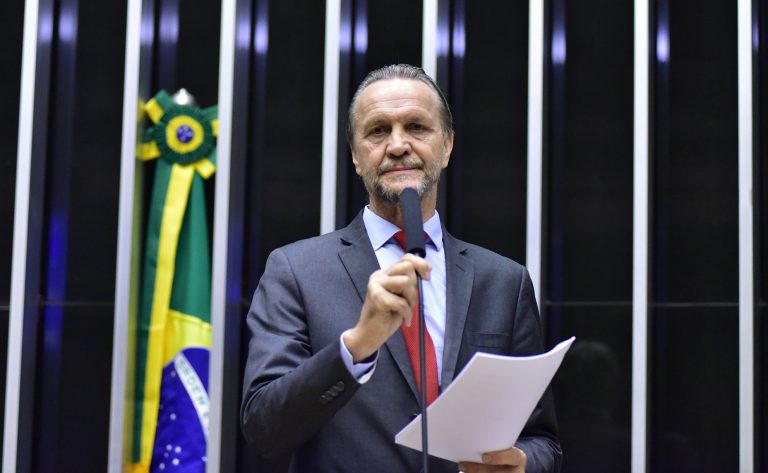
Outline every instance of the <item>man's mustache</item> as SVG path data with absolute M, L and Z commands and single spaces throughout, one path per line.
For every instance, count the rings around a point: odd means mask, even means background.
M 418 159 L 406 159 L 402 160 L 385 162 L 380 165 L 378 169 L 379 173 L 383 173 L 391 171 L 395 169 L 407 168 L 414 169 L 423 169 L 423 162 Z

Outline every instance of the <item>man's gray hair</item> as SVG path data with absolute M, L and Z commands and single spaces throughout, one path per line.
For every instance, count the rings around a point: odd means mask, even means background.
M 354 138 L 355 110 L 359 97 L 363 90 L 375 82 L 383 80 L 403 79 L 416 80 L 424 83 L 432 89 L 439 99 L 440 113 L 442 131 L 447 134 L 453 131 L 453 118 L 447 101 L 443 93 L 433 79 L 420 67 L 404 64 L 393 64 L 371 71 L 363 80 L 358 87 L 351 101 L 348 111 L 348 120 L 346 133 L 348 143 L 352 143 Z

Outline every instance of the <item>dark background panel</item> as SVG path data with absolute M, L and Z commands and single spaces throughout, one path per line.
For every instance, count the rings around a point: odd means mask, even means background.
M 764 471 L 768 466 L 768 409 L 765 402 L 768 397 L 768 354 L 768 343 L 764 340 L 768 330 L 768 305 L 762 304 L 756 312 L 758 319 L 756 325 L 756 355 L 754 359 L 756 366 L 755 414 L 756 440 L 755 444 L 756 450 L 756 471 Z
M 564 457 L 563 473 L 575 473 L 597 471 L 629 472 L 631 455 L 632 323 L 631 303 L 632 293 L 633 83 L 633 3 L 628 1 L 591 0 L 584 4 L 555 0 L 550 5 L 547 21 L 545 100 L 545 155 L 543 244 L 544 260 L 542 307 L 549 345 L 571 336 L 578 337 L 553 382 Z
M 759 182 L 755 188 L 760 197 L 757 206 L 754 237 L 755 241 L 754 248 L 756 252 L 755 264 L 756 278 L 755 294 L 758 301 L 764 305 L 768 304 L 768 148 L 763 153 L 764 158 L 760 159 L 757 167 Z M 766 120 L 766 132 L 763 136 L 768 137 L 768 120 Z M 766 84 L 766 95 L 768 95 L 768 84 Z M 764 109 L 768 112 L 768 103 Z
M 755 335 L 753 339 L 755 343 L 755 403 L 755 471 L 765 471 L 768 467 L 768 409 L 765 402 L 768 397 L 768 344 L 766 337 L 768 333 L 768 48 L 766 44 L 768 37 L 768 2 L 764 0 L 754 2 L 758 43 L 754 77 L 756 82 L 754 90 L 757 113 L 753 114 L 756 120 L 755 156 L 753 160 L 754 224 L 754 260 L 756 277 L 754 278 L 755 298 L 757 305 L 755 313 Z
M 454 69 L 450 98 L 455 105 L 456 134 L 454 152 L 448 170 L 448 227 L 459 237 L 486 247 L 520 262 L 525 263 L 527 140 L 528 2 L 503 2 L 490 9 L 481 2 L 465 2 L 465 26 L 465 45 L 465 51 L 455 39 L 452 47 L 455 61 L 463 60 L 463 70 Z
M 36 443 L 38 447 L 33 457 L 33 471 L 66 471 L 72 467 L 77 471 L 106 471 L 109 434 L 109 405 L 111 380 L 113 319 L 114 307 L 110 304 L 91 305 L 77 304 L 66 306 L 57 304 L 41 306 L 41 313 L 47 329 L 42 339 L 37 371 L 37 391 L 35 408 L 38 413 L 35 420 Z
M 756 293 L 760 301 L 765 304 L 768 304 L 768 148 L 759 164 L 759 175 L 760 182 L 757 188 L 760 195 L 760 200 L 757 206 L 758 212 L 756 212 L 757 218 L 755 225 L 756 230 L 755 237 L 755 247 L 757 251 L 756 265 L 756 269 L 758 276 L 758 284 L 756 288 Z M 768 137 L 768 128 L 762 136 Z M 765 94 L 768 95 L 768 87 Z M 764 110 L 768 111 L 768 107 Z
M 421 66 L 422 44 L 423 3 L 409 0 L 395 0 L 384 2 L 373 0 L 368 0 L 367 5 L 368 19 L 367 26 L 368 37 L 366 55 L 366 72 L 390 64 L 404 63 Z M 354 84 L 355 89 L 359 84 Z
M 763 42 L 764 47 L 759 51 L 757 84 L 759 88 L 757 94 L 758 99 L 757 128 L 758 135 L 757 139 L 756 154 L 753 164 L 754 186 L 756 196 L 754 200 L 756 205 L 755 220 L 755 243 L 754 247 L 757 252 L 755 260 L 758 277 L 756 288 L 756 295 L 762 303 L 768 304 L 768 46 Z M 768 2 L 764 1 L 760 3 L 766 8 L 760 9 L 762 31 L 766 33 L 761 37 L 768 40 Z
M 0 307 L 8 307 L 10 295 L 10 283 L 16 171 L 19 107 L 24 0 L 5 0 L 0 5 L 0 57 L 4 58 L 4 70 L 0 77 L 0 109 L 5 114 L 0 127 L 0 146 L 4 150 L 0 157 L 0 223 L 0 283 Z M 3 337 L 0 347 L 3 357 L 0 361 L 4 365 L 5 339 Z
M 755 471 L 765 471 L 768 467 L 768 409 L 765 404 L 768 397 L 768 337 L 768 48 L 765 43 L 768 38 L 768 2 L 762 0 L 752 3 L 757 6 L 757 27 L 759 42 L 756 70 L 756 99 L 757 114 L 752 115 L 757 118 L 755 157 L 753 161 L 753 180 L 755 196 L 754 228 L 755 272 L 755 299 L 757 306 L 755 313 L 755 357 L 754 355 L 756 381 L 755 398 Z
M 67 293 L 54 295 L 70 301 L 112 301 L 114 297 L 117 223 L 122 125 L 125 25 L 126 8 L 123 2 L 103 2 L 96 0 L 79 0 L 76 55 L 75 59 L 73 101 L 62 101 L 60 97 L 53 97 L 52 112 L 56 118 L 49 131 L 55 136 L 58 128 L 68 128 L 72 135 L 62 138 L 50 148 L 51 172 L 48 179 L 49 209 L 56 209 L 50 215 L 51 219 L 66 219 L 66 223 L 51 221 L 50 225 L 66 225 L 66 260 L 54 261 L 55 255 L 49 254 L 49 265 L 63 264 L 67 272 Z M 56 165 L 60 153 L 66 154 L 68 159 L 67 168 Z M 62 200 L 68 200 L 69 208 L 54 203 Z M 71 128 L 62 124 L 68 120 L 72 122 Z M 70 195 L 56 193 L 59 188 Z M 52 241 L 48 251 L 56 250 Z M 58 181 L 69 180 L 63 187 Z M 53 80 L 65 80 L 55 75 Z
M 304 0 L 298 3 L 274 1 L 269 4 L 269 48 L 267 57 L 264 141 L 263 154 L 250 157 L 254 161 L 259 161 L 262 172 L 257 181 L 250 183 L 260 195 L 263 227 L 261 235 L 249 235 L 248 239 L 261 239 L 262 250 L 261 261 L 275 248 L 296 240 L 318 235 L 320 226 L 320 200 L 323 94 L 324 28 L 325 8 L 323 2 Z M 246 292 L 252 291 L 256 287 L 249 287 Z
M 657 56 L 668 54 L 669 63 L 657 63 L 655 86 L 658 92 L 655 102 L 654 189 L 653 266 L 653 299 L 660 302 L 735 302 L 738 298 L 738 274 L 737 161 L 737 82 L 736 45 L 736 4 L 727 1 L 703 2 L 692 0 L 659 1 L 658 10 L 668 10 L 668 46 L 657 51 Z M 663 19 L 659 25 L 659 38 L 665 38 L 666 29 Z
M 550 107 L 550 134 L 548 139 L 547 184 L 546 198 L 548 213 L 546 299 L 554 301 L 629 301 L 631 297 L 632 273 L 633 105 L 633 5 L 632 1 L 590 0 L 585 2 L 555 2 L 551 46 L 551 87 L 553 98 Z
M 108 448 L 110 381 L 112 353 L 112 335 L 122 118 L 126 11 L 126 3 L 92 0 L 61 0 L 42 6 L 41 15 L 53 14 L 50 90 L 47 121 L 37 132 L 46 135 L 45 186 L 43 192 L 43 231 L 40 252 L 41 278 L 38 283 L 42 302 L 38 308 L 37 345 L 25 348 L 37 350 L 34 389 L 31 457 L 33 471 L 57 471 L 64 465 L 76 465 L 84 471 L 104 470 Z
M 0 307 L 0 382 L 2 382 L 2 386 L 6 386 L 7 364 L 7 345 L 9 326 L 9 310 L 4 307 Z M 0 392 L 0 403 L 4 407 L 0 409 L 0 421 L 4 426 L 5 418 L 4 419 L 5 412 L 5 398 L 6 390 L 2 389 Z M 2 448 L 4 439 L 0 439 L 0 448 Z
M 553 385 L 562 446 L 564 453 L 563 473 L 611 472 L 618 473 L 630 471 L 631 423 L 631 359 L 632 339 L 631 306 L 558 306 L 549 308 L 548 341 L 547 348 L 572 336 L 576 338 L 553 381 Z
M 220 0 L 195 3 L 179 1 L 179 35 L 176 47 L 177 59 L 177 79 L 178 87 L 184 87 L 195 97 L 199 106 L 204 108 L 216 104 L 218 100 L 218 90 L 221 8 Z
M 651 299 L 660 304 L 651 304 L 651 339 L 649 365 L 649 465 L 653 471 L 727 471 L 738 462 L 738 301 L 737 125 L 736 10 L 734 3 L 722 1 L 702 3 L 689 0 L 658 1 L 655 6 L 656 39 L 654 43 L 653 112 Z
M 651 327 L 649 387 L 649 439 L 651 471 L 661 471 L 713 473 L 732 470 L 739 460 L 738 409 L 739 404 L 738 379 L 738 308 L 734 307 L 715 307 L 654 308 L 651 315 Z

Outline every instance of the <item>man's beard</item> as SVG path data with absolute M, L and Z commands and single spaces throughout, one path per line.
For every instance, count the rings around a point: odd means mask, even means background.
M 363 176 L 363 181 L 371 199 L 381 203 L 393 205 L 398 205 L 400 193 L 402 189 L 398 190 L 387 186 L 382 182 L 381 176 L 390 168 L 397 166 L 406 166 L 420 169 L 424 174 L 423 178 L 419 181 L 418 185 L 413 186 L 420 198 L 432 191 L 439 182 L 442 169 L 437 164 L 432 168 L 424 166 L 420 166 L 406 162 L 398 162 L 393 165 L 387 166 L 383 164 L 373 172 L 366 176 Z

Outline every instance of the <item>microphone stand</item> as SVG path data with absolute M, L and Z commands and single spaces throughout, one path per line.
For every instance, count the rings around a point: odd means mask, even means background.
M 420 397 L 421 419 L 422 455 L 422 473 L 428 473 L 428 436 L 427 413 L 426 371 L 425 336 L 426 327 L 425 325 L 424 306 L 422 277 L 416 273 L 419 297 L 418 306 L 419 350 L 420 378 L 421 382 Z
M 427 255 L 424 243 L 424 233 L 421 209 L 419 203 L 420 199 L 416 190 L 412 188 L 404 188 L 400 194 L 400 206 L 402 210 L 403 223 L 406 239 L 406 251 L 423 258 Z M 426 374 L 425 333 L 426 329 L 425 323 L 422 279 L 417 272 L 418 298 L 419 363 L 420 367 L 419 371 L 421 380 L 420 393 L 422 448 L 422 473 L 428 473 L 428 443 Z

